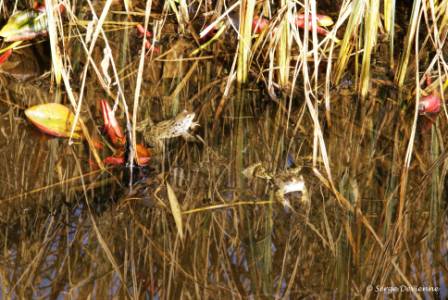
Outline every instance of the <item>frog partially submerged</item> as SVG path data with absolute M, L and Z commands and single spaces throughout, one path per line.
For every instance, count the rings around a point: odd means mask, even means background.
M 167 139 L 174 138 L 181 136 L 186 139 L 191 138 L 191 133 L 190 135 L 189 130 L 194 128 L 200 125 L 194 121 L 195 113 L 184 110 L 175 117 L 171 119 L 165 120 L 151 126 L 148 121 L 144 121 L 138 126 L 137 130 L 143 132 L 144 139 L 146 143 L 154 147 L 158 150 L 163 149 L 163 141 Z
M 48 73 L 44 73 L 51 67 L 49 56 L 45 54 L 46 49 L 42 43 L 38 45 L 17 50 L 4 63 L 0 65 L 0 92 L 8 92 L 16 104 L 27 107 L 39 104 L 47 103 L 52 96 L 48 85 L 50 81 L 45 79 Z
M 302 175 L 300 175 L 301 168 L 291 168 L 277 173 L 269 172 L 261 162 L 258 162 L 248 167 L 243 171 L 243 175 L 249 179 L 258 178 L 266 180 L 273 185 L 274 189 L 274 195 L 276 200 L 280 202 L 287 207 L 291 207 L 291 205 L 285 197 L 286 194 L 297 192 L 301 192 L 302 194 L 301 200 L 305 202 L 309 200 L 304 180 Z

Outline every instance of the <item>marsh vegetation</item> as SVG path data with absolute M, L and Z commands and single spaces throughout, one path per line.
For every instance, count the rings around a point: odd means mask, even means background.
M 91 1 L 55 0 L 43 2 L 0 0 L 2 26 L 15 12 L 33 8 L 46 18 L 46 28 L 26 29 L 27 40 L 18 42 L 4 38 L 2 48 L 14 48 L 0 65 L 0 298 L 89 299 L 276 299 L 447 298 L 448 263 L 447 180 L 448 167 L 446 90 L 448 86 L 448 1 L 339 0 L 335 1 L 221 1 L 131 1 Z M 61 103 L 70 109 L 82 128 L 83 140 L 53 137 L 38 130 L 25 116 L 24 109 L 46 103 Z M 124 137 L 117 143 L 105 127 L 105 102 L 109 103 Z M 143 166 L 135 155 L 138 143 L 150 152 L 150 162 Z M 423 292 L 415 289 L 396 291 L 393 287 L 433 287 Z

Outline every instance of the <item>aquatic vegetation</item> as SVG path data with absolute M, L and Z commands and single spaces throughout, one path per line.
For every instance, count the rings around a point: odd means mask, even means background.
M 104 128 L 109 138 L 114 145 L 118 147 L 118 152 L 113 156 L 108 156 L 103 160 L 105 164 L 112 165 L 125 165 L 125 157 L 124 148 L 130 146 L 126 144 L 126 138 L 120 125 L 119 125 L 114 113 L 111 108 L 107 100 L 103 99 L 100 102 L 101 108 L 104 124 Z M 150 158 L 150 152 L 144 145 L 140 144 L 136 144 L 136 161 L 139 166 L 145 166 L 149 164 Z
M 447 1 L 338 0 L 334 1 L 176 1 L 75 1 L 69 0 L 33 1 L 4 0 L 0 6 L 2 43 L 0 53 L 0 238 L 0 298 L 199 299 L 295 299 L 446 298 L 446 288 L 448 155 L 447 146 L 448 30 Z
M 32 9 L 27 9 L 29 10 L 19 11 L 10 17 L 7 22 L 0 31 L 0 35 L 6 42 L 21 41 L 30 40 L 47 34 L 47 21 L 46 12 Z
M 441 105 L 441 101 L 439 96 L 435 94 L 432 94 L 421 98 L 419 104 L 419 112 L 420 114 L 429 113 L 437 113 L 440 111 Z
M 13 51 L 12 49 L 8 49 L 8 50 L 4 52 L 4 53 L 0 55 L 0 64 L 1 64 L 8 60 L 9 56 L 11 55 Z
M 101 108 L 104 124 L 104 128 L 106 132 L 114 145 L 124 145 L 126 140 L 120 125 L 119 125 L 117 120 L 115 116 L 115 112 L 111 108 L 107 100 L 100 100 Z
M 77 123 L 72 136 L 71 131 L 74 122 L 74 115 L 67 106 L 56 103 L 50 103 L 33 106 L 25 110 L 25 114 L 32 123 L 43 132 L 50 135 L 58 137 L 64 137 L 66 138 L 71 137 L 78 139 L 82 137 L 81 132 L 81 126 Z
M 136 161 L 138 166 L 143 167 L 148 165 L 150 161 L 151 157 L 150 151 L 143 145 L 141 144 L 137 144 L 136 147 Z M 123 151 L 124 150 L 119 150 L 115 155 L 111 156 L 107 156 L 103 161 L 106 165 L 123 165 L 126 163 L 125 159 L 125 155 Z

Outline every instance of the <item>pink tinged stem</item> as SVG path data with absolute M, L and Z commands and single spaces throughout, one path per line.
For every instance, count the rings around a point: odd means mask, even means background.
M 426 86 L 428 86 L 432 84 L 432 79 L 430 75 L 426 75 L 425 80 L 426 78 Z
M 149 39 L 152 37 L 152 33 L 144 29 L 144 28 L 141 24 L 137 24 L 136 26 L 137 34 L 139 38 L 143 38 L 146 34 L 146 38 Z M 145 44 L 145 48 L 149 50 L 150 49 L 153 47 L 155 54 L 160 52 L 160 50 L 158 47 L 154 47 L 153 46 L 149 40 L 146 40 Z
M 138 37 L 142 38 L 145 34 L 147 38 L 150 38 L 152 36 L 151 32 L 148 31 L 144 29 L 144 28 L 141 24 L 137 24 L 136 27 L 138 33 Z

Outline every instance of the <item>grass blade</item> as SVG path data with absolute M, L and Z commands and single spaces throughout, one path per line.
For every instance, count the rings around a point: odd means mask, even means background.
M 347 65 L 353 46 L 351 41 L 353 36 L 356 32 L 360 23 L 361 23 L 364 14 L 365 0 L 357 0 L 354 4 L 350 18 L 342 41 L 340 50 L 339 54 L 335 68 L 335 72 L 334 83 L 338 84 L 345 69 Z
M 168 198 L 170 205 L 171 211 L 173 215 L 178 231 L 178 233 L 181 239 L 183 239 L 183 230 L 182 215 L 180 206 L 177 198 L 170 184 L 168 182 L 166 183 Z
M 407 70 L 410 57 L 411 48 L 412 46 L 412 42 L 416 33 L 418 21 L 420 17 L 421 7 L 421 0 L 415 0 L 413 6 L 410 25 L 408 28 L 408 31 L 406 35 L 404 46 L 405 46 L 405 51 L 400 60 L 399 67 L 397 74 L 395 79 L 399 87 L 403 87 L 404 80 Z

